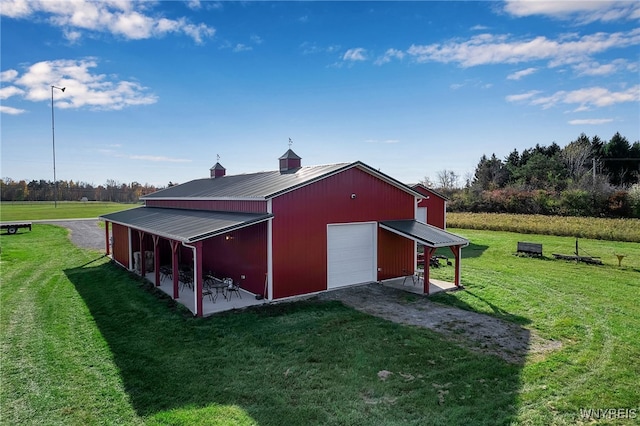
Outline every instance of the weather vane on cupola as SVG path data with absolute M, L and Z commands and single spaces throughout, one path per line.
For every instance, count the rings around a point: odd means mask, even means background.
M 218 154 L 217 154 L 217 161 L 218 163 L 220 159 L 220 155 Z
M 290 149 L 292 144 L 293 144 L 293 141 L 290 137 L 288 140 L 289 149 Z

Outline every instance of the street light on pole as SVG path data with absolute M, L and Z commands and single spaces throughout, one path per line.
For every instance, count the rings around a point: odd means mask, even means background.
M 51 104 L 52 126 L 52 135 L 53 157 L 53 163 L 54 185 L 54 207 L 57 208 L 57 201 L 58 187 L 56 175 L 56 167 L 55 146 L 55 136 L 54 103 L 54 98 L 53 93 L 55 88 L 64 92 L 66 88 L 64 87 L 61 88 L 53 85 L 51 85 Z

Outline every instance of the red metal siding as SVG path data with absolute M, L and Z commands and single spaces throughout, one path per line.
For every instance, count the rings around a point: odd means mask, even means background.
M 418 204 L 418 207 L 423 207 L 427 208 L 427 223 L 442 229 L 446 229 L 446 200 L 438 195 L 419 186 L 412 188 L 425 196 Z
M 352 168 L 345 171 L 294 191 L 281 195 L 273 200 L 273 272 L 274 298 L 278 298 L 326 290 L 327 276 L 327 224 L 404 219 L 413 219 L 415 212 L 415 197 L 357 168 Z M 407 264 L 401 264 L 387 258 L 397 246 L 403 251 L 408 249 L 392 238 L 384 236 L 379 240 L 378 261 L 384 269 L 389 268 L 389 272 L 406 268 Z M 393 247 L 387 250 L 386 245 L 390 240 Z M 386 244 L 381 249 L 380 243 Z
M 383 280 L 413 274 L 413 270 L 415 265 L 414 256 L 415 243 L 411 240 L 391 232 L 378 228 L 378 280 Z
M 196 210 L 227 211 L 253 213 L 267 213 L 266 201 L 246 201 L 224 200 L 146 200 L 144 204 L 148 207 L 154 207 L 175 208 Z
M 112 224 L 112 239 L 113 237 L 112 254 L 114 260 L 115 260 L 127 268 L 129 268 L 129 248 L 128 227 L 113 223 Z
M 267 222 L 258 224 L 240 229 L 220 236 L 205 240 L 203 244 L 203 270 L 211 271 L 220 278 L 229 277 L 240 282 L 242 288 L 257 294 L 263 294 L 267 269 Z M 244 275 L 244 280 L 240 277 Z

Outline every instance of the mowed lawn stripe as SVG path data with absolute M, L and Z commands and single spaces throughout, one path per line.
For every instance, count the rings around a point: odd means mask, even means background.
M 2 264 L 3 278 L 1 323 L 2 327 L 2 412 L 3 422 L 14 424 L 69 424 L 96 423 L 95 412 L 109 407 L 113 420 L 129 424 L 136 419 L 120 380 L 118 370 L 112 361 L 108 346 L 94 323 L 84 302 L 66 276 L 64 269 L 78 261 L 97 257 L 96 253 L 77 249 L 68 242 L 66 229 L 47 225 L 36 225 L 27 243 L 22 241 L 18 250 L 7 250 L 3 243 Z M 5 237 L 26 240 L 23 235 Z

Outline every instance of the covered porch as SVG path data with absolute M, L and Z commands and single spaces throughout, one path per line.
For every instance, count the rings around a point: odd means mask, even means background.
M 389 286 L 427 295 L 437 292 L 461 288 L 461 249 L 470 243 L 466 239 L 431 225 L 415 220 L 396 220 L 394 221 L 384 221 L 379 223 L 380 228 L 412 240 L 417 244 L 424 245 L 424 270 L 419 269 L 416 257 L 413 271 L 408 271 L 407 276 L 387 281 Z M 454 257 L 455 276 L 453 283 L 430 279 L 430 260 L 438 248 L 449 247 Z M 406 285 L 409 280 L 411 286 Z
M 423 275 L 414 275 L 386 280 L 381 282 L 382 285 L 388 287 L 408 292 L 422 295 L 426 294 L 430 295 L 445 292 L 458 290 L 460 287 L 454 283 L 446 281 L 433 279 L 429 279 L 429 292 L 425 293 L 424 289 L 425 285 Z
M 249 306 L 258 302 L 254 294 L 264 290 L 267 269 L 266 222 L 272 218 L 271 214 L 204 211 L 166 208 L 141 207 L 99 217 L 105 221 L 105 238 L 108 238 L 109 224 L 118 225 L 118 232 L 113 232 L 113 259 L 130 270 L 140 274 L 174 299 L 188 308 L 198 317 L 225 310 Z M 207 276 L 219 281 L 223 279 L 230 280 L 237 288 L 227 300 L 224 294 L 218 294 L 215 301 L 209 294 L 207 287 Z M 108 249 L 109 240 L 105 243 Z
M 210 295 L 205 291 L 202 296 L 202 316 L 206 317 L 216 313 L 237 309 L 241 309 L 253 306 L 262 305 L 269 302 L 265 299 L 256 300 L 256 295 L 239 287 L 239 294 L 233 292 L 226 294 L 222 291 Z M 196 293 L 193 288 L 179 282 L 180 291 L 178 297 L 173 299 L 184 306 L 196 315 L 198 306 Z M 155 285 L 155 287 L 173 298 L 174 292 L 174 287 L 173 280 L 165 278 L 160 274 L 159 286 L 157 285 L 155 272 L 149 272 L 144 276 L 148 281 Z

